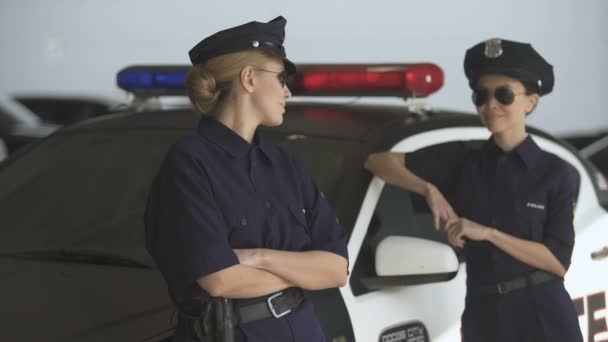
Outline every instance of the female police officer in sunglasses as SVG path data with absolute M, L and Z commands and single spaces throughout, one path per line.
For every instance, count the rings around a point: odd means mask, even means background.
M 285 82 L 286 76 L 295 72 L 295 66 L 287 58 L 283 47 L 285 18 L 279 17 L 267 23 L 252 22 L 216 33 L 198 43 L 189 53 L 193 66 L 188 75 L 187 86 L 190 99 L 197 110 L 204 113 L 196 131 L 182 138 L 169 150 L 151 190 L 145 217 L 146 229 L 146 247 L 155 260 L 168 284 L 170 295 L 179 309 L 179 320 L 174 341 L 197 341 L 216 325 L 215 316 L 199 304 L 200 295 L 233 299 L 233 304 L 234 332 L 224 331 L 220 335 L 234 335 L 235 341 L 323 341 L 324 337 L 310 302 L 305 298 L 302 289 L 312 290 L 343 286 L 347 277 L 347 253 L 344 230 L 338 223 L 335 213 L 310 177 L 291 154 L 269 142 L 256 130 L 258 126 L 277 126 L 282 123 L 287 98 L 291 95 Z
M 525 119 L 536 107 L 541 96 L 552 91 L 554 80 L 552 68 L 529 44 L 491 38 L 467 50 L 464 64 L 466 76 L 473 91 L 473 100 L 482 122 L 493 135 L 480 149 L 465 152 L 461 155 L 439 155 L 425 152 L 403 153 L 380 153 L 370 155 L 364 167 L 388 182 L 425 196 L 434 217 L 436 228 L 442 225 L 447 229 L 450 243 L 463 249 L 467 267 L 467 293 L 462 321 L 463 341 L 536 341 L 583 341 L 573 303 L 564 287 L 563 278 L 569 265 L 574 242 L 573 219 L 575 181 L 567 164 L 557 157 L 540 149 L 526 132 Z

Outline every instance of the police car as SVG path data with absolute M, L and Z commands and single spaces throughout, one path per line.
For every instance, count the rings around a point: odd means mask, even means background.
M 175 315 L 164 281 L 144 248 L 142 216 L 149 187 L 167 150 L 177 138 L 196 128 L 200 115 L 187 108 L 157 109 L 157 96 L 184 95 L 185 66 L 140 66 L 123 69 L 118 75 L 118 85 L 134 94 L 134 109 L 68 126 L 0 165 L 0 275 L 0 314 L 3 318 L 0 340 L 115 341 L 170 341 Z M 460 259 L 447 242 L 445 233 L 435 231 L 430 213 L 415 209 L 418 195 L 390 186 L 365 171 L 362 166 L 369 153 L 385 150 L 412 152 L 427 149 L 461 150 L 478 146 L 490 136 L 475 115 L 436 109 L 419 100 L 442 88 L 443 72 L 437 65 L 421 64 L 361 65 L 300 65 L 291 90 L 298 97 L 289 102 L 282 126 L 263 130 L 264 136 L 295 154 L 333 205 L 348 234 L 350 282 L 343 288 L 309 292 L 329 341 L 438 342 L 460 341 L 460 316 L 464 307 L 466 270 Z M 608 285 L 608 189 L 602 186 L 600 173 L 567 144 L 537 129 L 528 129 L 540 147 L 564 159 L 578 174 L 578 192 L 575 216 L 576 242 L 566 285 L 574 301 L 586 341 L 600 341 L 608 338 L 606 300 Z M 395 96 L 408 99 L 392 105 L 313 98 L 305 96 Z

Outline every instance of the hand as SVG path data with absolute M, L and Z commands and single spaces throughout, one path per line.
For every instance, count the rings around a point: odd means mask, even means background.
M 239 260 L 240 264 L 255 267 L 259 267 L 262 256 L 262 249 L 234 249 L 234 251 L 237 256 Z
M 427 183 L 427 188 L 425 196 L 428 205 L 433 215 L 435 229 L 439 230 L 440 226 L 446 227 L 447 222 L 458 217 L 449 203 L 445 198 L 441 192 L 433 185 L 431 183 Z
M 450 244 L 457 247 L 463 248 L 465 243 L 464 237 L 466 237 L 472 240 L 479 241 L 487 240 L 492 228 L 490 228 L 464 218 L 454 218 L 447 222 L 446 227 Z

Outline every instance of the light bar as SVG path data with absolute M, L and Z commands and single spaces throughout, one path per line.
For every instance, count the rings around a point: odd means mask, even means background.
M 442 87 L 444 80 L 444 74 L 441 68 L 435 64 L 425 63 L 417 64 L 391 64 L 345 65 L 336 64 L 316 65 L 297 65 L 297 72 L 289 86 L 294 95 L 305 96 L 396 96 L 405 98 L 414 97 L 425 97 L 437 91 Z M 130 66 L 120 71 L 117 76 L 117 84 L 120 88 L 137 95 L 149 96 L 178 95 L 186 95 L 185 85 L 187 74 L 190 66 Z
M 419 64 L 385 64 L 363 65 L 297 65 L 298 71 L 290 88 L 294 95 L 323 96 L 388 96 L 411 97 L 424 97 L 437 91 L 443 86 L 444 76 L 442 69 L 436 65 L 427 63 Z
M 137 95 L 154 96 L 159 96 L 186 95 L 185 84 L 189 66 L 132 66 L 122 69 L 117 75 L 117 83 L 118 87 L 132 93 Z

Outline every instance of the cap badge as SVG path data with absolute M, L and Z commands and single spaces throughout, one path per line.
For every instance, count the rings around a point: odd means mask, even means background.
M 496 58 L 500 57 L 503 53 L 502 45 L 501 44 L 501 40 L 497 38 L 492 38 L 494 39 L 490 39 L 485 42 L 485 46 L 484 53 L 487 58 Z

